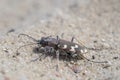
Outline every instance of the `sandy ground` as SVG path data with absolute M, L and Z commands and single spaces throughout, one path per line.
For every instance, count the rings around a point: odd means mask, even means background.
M 120 22 L 120 0 L 0 0 L 0 80 L 120 80 Z M 48 56 L 40 61 L 38 60 L 34 62 L 29 61 L 33 60 L 43 53 L 36 54 L 33 50 L 33 48 L 37 45 L 29 46 L 20 49 L 19 51 L 21 54 L 15 58 L 12 56 L 15 55 L 17 49 L 21 46 L 25 44 L 28 44 L 33 41 L 24 36 L 19 37 L 21 38 L 16 37 L 21 33 L 24 33 L 33 36 L 34 38 L 39 39 L 44 36 L 54 35 L 52 36 L 56 38 L 56 34 L 60 36 L 64 33 L 63 39 L 67 40 L 71 40 L 72 36 L 74 36 L 79 40 L 83 41 L 85 46 L 87 47 L 96 48 L 100 48 L 103 50 L 95 51 L 91 51 L 85 55 L 88 58 L 95 61 L 108 61 L 108 63 L 95 63 L 89 62 L 85 60 L 80 60 L 75 63 L 78 65 L 71 64 L 68 60 L 68 62 L 61 60 L 59 62 L 59 70 L 56 70 L 57 59 L 52 59 L 52 56 Z M 77 73 L 74 72 L 77 71 Z

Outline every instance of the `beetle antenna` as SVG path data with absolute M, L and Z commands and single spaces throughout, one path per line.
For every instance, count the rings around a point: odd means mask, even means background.
M 74 39 L 80 44 L 85 47 L 84 42 L 80 40 L 79 40 L 76 38 Z
M 19 34 L 18 37 L 22 36 L 26 36 L 36 42 L 37 42 L 39 41 L 34 38 L 26 34 Z
M 21 54 L 19 52 L 20 49 L 26 46 L 37 44 L 38 43 L 29 43 L 31 44 L 27 44 L 19 47 L 16 51 L 16 55 L 17 55 Z

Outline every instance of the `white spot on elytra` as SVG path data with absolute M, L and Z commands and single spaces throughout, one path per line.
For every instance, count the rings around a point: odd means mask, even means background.
M 75 48 L 78 48 L 78 45 L 75 45 Z
M 81 49 L 80 52 L 83 53 L 87 53 L 88 52 L 87 49 Z
M 87 49 L 84 49 L 85 54 L 87 51 L 88 53 Z
M 67 45 L 65 45 L 64 44 L 63 49 L 66 49 L 67 47 Z
M 60 45 L 57 46 L 60 47 Z
M 84 52 L 81 48 L 81 51 L 80 49 L 81 53 L 85 53 Z
M 75 47 L 73 46 L 72 45 L 70 51 L 76 52 L 75 51 Z

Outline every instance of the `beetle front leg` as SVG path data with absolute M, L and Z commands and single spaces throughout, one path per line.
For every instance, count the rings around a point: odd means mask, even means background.
M 59 40 L 60 40 L 59 36 L 55 36 L 57 37 L 57 44 L 59 44 Z

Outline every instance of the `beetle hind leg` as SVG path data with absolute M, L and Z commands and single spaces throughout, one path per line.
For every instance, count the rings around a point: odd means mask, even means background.
M 60 54 L 59 56 L 60 52 L 61 51 L 57 50 L 56 53 L 57 60 L 56 71 L 59 71 L 59 58 Z

